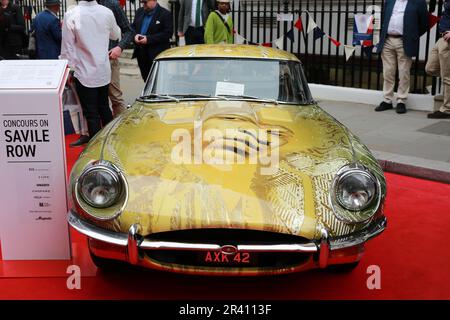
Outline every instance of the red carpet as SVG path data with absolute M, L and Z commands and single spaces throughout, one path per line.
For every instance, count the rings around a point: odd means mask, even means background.
M 357 269 L 349 274 L 335 274 L 319 271 L 272 277 L 252 278 L 217 278 L 179 275 L 145 270 L 124 270 L 113 273 L 97 272 L 97 276 L 90 276 L 95 269 L 87 258 L 85 242 L 81 235 L 72 233 L 77 252 L 76 263 L 81 263 L 82 278 L 80 290 L 67 290 L 64 266 L 55 264 L 53 271 L 57 272 L 54 277 L 0 278 L 0 299 L 275 299 L 450 299 L 450 250 L 446 247 L 450 239 L 448 232 L 450 225 L 450 185 L 417 179 L 391 174 L 387 174 L 388 184 L 388 196 L 386 211 L 388 218 L 388 229 L 379 237 L 368 243 L 366 253 Z M 369 290 L 366 285 L 368 275 L 366 270 L 369 265 L 378 265 L 381 269 L 381 290 Z M 82 148 L 68 148 L 67 155 L 69 169 Z M 34 262 L 15 262 L 22 267 L 21 273 L 34 268 Z M 70 136 L 66 140 L 70 142 L 78 137 Z M 0 259 L 0 275 L 4 265 Z

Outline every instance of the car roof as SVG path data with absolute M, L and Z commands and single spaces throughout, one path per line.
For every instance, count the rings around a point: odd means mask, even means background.
M 245 45 L 223 44 L 218 45 L 191 45 L 172 48 L 161 53 L 155 60 L 174 58 L 243 58 L 284 60 L 299 61 L 299 59 L 294 55 L 285 51 L 258 45 Z

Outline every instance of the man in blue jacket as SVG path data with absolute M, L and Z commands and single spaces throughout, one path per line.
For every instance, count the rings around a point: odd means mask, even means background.
M 61 42 L 62 38 L 61 23 L 57 15 L 60 9 L 60 0 L 47 0 L 43 3 L 47 8 L 36 16 L 33 25 L 33 29 L 35 30 L 36 46 L 36 59 L 58 59 L 61 52 Z
M 410 87 L 410 70 L 412 62 L 412 58 L 418 54 L 419 48 L 419 39 L 428 29 L 428 17 L 427 6 L 425 0 L 386 0 L 384 18 L 378 46 L 378 51 L 381 55 L 383 63 L 383 75 L 384 79 L 383 90 L 384 100 L 379 106 L 375 108 L 375 111 L 385 111 L 393 108 L 394 91 L 397 67 L 399 72 L 399 82 L 397 94 L 397 99 L 396 112 L 400 114 L 406 113 L 406 102 Z

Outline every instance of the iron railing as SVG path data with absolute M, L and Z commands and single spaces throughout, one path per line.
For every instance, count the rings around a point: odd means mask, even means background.
M 294 42 L 283 39 L 283 49 L 295 54 L 302 60 L 309 82 L 340 86 L 382 90 L 382 64 L 380 54 L 373 53 L 369 56 L 363 53 L 360 47 L 357 48 L 353 57 L 347 62 L 344 53 L 344 44 L 352 44 L 353 26 L 353 20 L 356 13 L 373 13 L 376 19 L 375 25 L 379 27 L 383 22 L 384 1 L 380 0 L 234 0 L 232 6 L 232 15 L 236 31 L 252 44 L 271 43 L 293 28 L 296 20 L 300 17 L 304 28 L 304 33 L 295 32 Z M 436 78 L 426 75 L 424 69 L 430 50 L 439 37 L 436 26 L 422 36 L 418 58 L 415 59 L 411 69 L 411 93 L 427 93 L 431 90 L 432 95 L 436 93 L 437 83 Z M 314 41 L 312 32 L 306 35 L 310 15 L 325 33 L 342 43 L 339 47 L 335 46 L 325 37 Z M 136 11 L 140 5 L 138 0 L 131 1 L 127 0 L 123 9 L 131 23 Z M 168 8 L 173 13 L 174 25 L 174 44 L 177 39 L 176 35 L 179 6 L 178 0 L 169 0 Z M 42 10 L 44 0 L 16 0 L 24 7 L 32 5 L 37 13 Z M 429 12 L 437 15 L 441 15 L 444 0 L 430 0 Z M 277 14 L 292 14 L 292 21 L 277 21 Z M 67 8 L 66 0 L 62 0 L 61 17 Z M 27 21 L 27 30 L 31 22 Z

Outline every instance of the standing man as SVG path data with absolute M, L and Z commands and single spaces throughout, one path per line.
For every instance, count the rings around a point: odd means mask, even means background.
M 132 26 L 137 34 L 134 36 L 135 48 L 133 54 L 133 58 L 137 57 L 138 64 L 143 80 L 146 81 L 154 59 L 158 54 L 165 50 L 170 48 L 170 39 L 173 34 L 173 24 L 171 12 L 157 4 L 157 0 L 140 0 L 145 5 L 137 10 Z
M 6 37 L 6 30 L 8 29 L 9 25 L 9 19 L 6 17 L 4 8 L 0 5 L 0 60 L 3 59 L 4 53 L 4 40 Z
M 434 76 L 441 77 L 443 84 L 444 96 L 444 100 L 440 110 L 434 112 L 427 115 L 428 118 L 435 119 L 450 119 L 450 49 L 449 45 L 450 37 L 450 0 L 446 0 L 444 7 L 444 11 L 439 24 L 439 31 L 442 37 L 437 42 L 431 53 L 425 68 L 427 73 Z
M 95 0 L 86 1 L 80 1 L 78 5 L 67 11 L 63 22 L 61 58 L 68 60 L 69 65 L 74 71 L 75 84 L 85 118 L 87 122 L 89 137 L 82 142 L 86 143 L 104 126 L 113 119 L 108 100 L 108 86 L 111 80 L 111 70 L 109 60 L 109 40 L 120 40 L 121 33 L 111 10 L 98 4 Z
M 111 80 L 108 94 L 111 101 L 113 116 L 116 117 L 126 109 L 123 98 L 123 94 L 120 88 L 120 73 L 119 58 L 124 50 L 133 40 L 134 33 L 126 16 L 123 10 L 120 6 L 118 0 L 99 0 L 98 3 L 108 8 L 113 12 L 116 22 L 121 29 L 122 39 L 120 42 L 111 40 L 109 44 L 109 59 L 111 67 Z
M 230 0 L 218 0 L 217 3 L 218 9 L 210 13 L 207 20 L 205 28 L 205 34 L 204 38 L 206 44 L 232 44 L 234 41 L 233 27 L 233 23 L 230 13 Z
M 21 53 L 23 48 L 24 42 L 23 43 L 25 28 L 25 21 L 22 12 L 21 8 L 16 4 L 11 3 L 10 0 L 0 0 L 1 10 L 3 14 L 3 18 L 6 22 L 3 38 L 3 42 L 1 46 L 3 46 L 3 58 L 8 59 L 18 59 L 17 54 Z
M 399 72 L 399 81 L 397 97 L 396 113 L 401 114 L 406 113 L 406 102 L 410 87 L 410 70 L 412 62 L 412 58 L 418 54 L 420 36 L 424 34 L 428 29 L 428 19 L 427 6 L 425 0 L 386 0 L 384 18 L 378 46 L 378 53 L 381 52 L 381 56 L 383 63 L 383 73 L 384 81 L 383 88 L 384 100 L 379 106 L 375 108 L 375 111 L 385 111 L 393 108 L 394 91 L 397 67 Z
M 35 30 L 36 46 L 36 59 L 58 59 L 61 52 L 61 46 L 62 36 L 61 23 L 58 14 L 60 10 L 60 0 L 46 0 L 44 3 L 46 9 L 37 15 L 33 23 L 33 29 Z
M 210 12 L 214 10 L 215 6 L 214 0 L 179 0 L 180 5 L 180 9 L 178 17 L 178 37 L 185 37 L 185 41 L 187 45 L 194 44 L 204 44 L 204 25 L 207 19 Z

